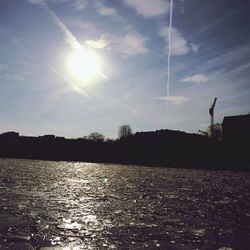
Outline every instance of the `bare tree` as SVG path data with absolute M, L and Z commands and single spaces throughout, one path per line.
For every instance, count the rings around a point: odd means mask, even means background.
M 219 123 L 217 123 L 212 126 L 207 126 L 209 127 L 205 130 L 199 130 L 198 132 L 203 135 L 209 137 L 213 138 L 217 140 L 221 140 L 222 136 L 222 125 Z
M 125 125 L 121 125 L 118 130 L 118 135 L 119 139 L 122 139 L 130 137 L 133 133 L 132 134 L 132 130 L 130 126 L 131 125 L 123 124 Z
M 93 132 L 89 134 L 88 139 L 92 141 L 99 142 L 103 142 L 105 138 L 104 135 L 101 134 L 97 132 Z
M 214 125 L 209 127 L 209 131 L 210 137 L 211 137 L 219 141 L 222 139 L 222 125 L 219 123 L 215 123 Z

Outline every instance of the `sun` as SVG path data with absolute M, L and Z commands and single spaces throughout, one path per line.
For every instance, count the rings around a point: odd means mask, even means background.
M 81 48 L 72 52 L 69 57 L 67 61 L 68 63 L 68 70 L 70 75 L 73 80 L 77 82 L 77 84 L 81 86 L 85 86 L 91 84 L 104 76 L 100 69 L 101 60 L 100 59 L 94 52 L 88 49 L 82 48 Z

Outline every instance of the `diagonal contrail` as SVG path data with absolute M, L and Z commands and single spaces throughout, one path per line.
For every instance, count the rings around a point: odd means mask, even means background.
M 172 22 L 173 6 L 173 0 L 170 0 L 170 6 L 169 11 L 170 9 L 169 22 L 168 39 L 168 52 L 167 69 L 167 95 L 168 97 L 170 93 L 169 89 L 170 81 L 170 67 L 171 51 L 171 38 Z
M 54 21 L 55 23 L 61 30 L 64 34 L 65 38 L 65 41 L 72 49 L 77 50 L 81 50 L 82 48 L 81 44 L 77 41 L 76 37 L 71 33 L 65 25 L 58 17 L 55 13 L 46 6 L 46 8 L 48 12 Z

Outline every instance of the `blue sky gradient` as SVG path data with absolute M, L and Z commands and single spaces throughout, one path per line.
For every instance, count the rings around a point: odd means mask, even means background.
M 169 0 L 4 0 L 0 0 L 0 7 L 0 132 L 13 130 L 25 135 L 35 135 L 52 134 L 69 137 L 80 137 L 95 131 L 99 132 L 110 138 L 116 138 L 119 125 L 130 124 L 134 132 L 161 129 L 183 130 L 189 132 L 196 132 L 207 127 L 210 121 L 208 110 L 215 96 L 219 97 L 215 109 L 215 122 L 221 122 L 224 116 L 243 114 L 250 112 L 250 34 L 249 30 L 250 20 L 250 2 L 246 0 L 174 0 L 173 17 L 173 27 L 171 32 L 172 44 L 170 86 L 170 96 L 167 97 L 167 66 L 169 11 Z M 87 48 L 99 56 L 101 63 L 101 70 L 105 76 L 77 89 L 73 79 L 67 71 L 67 65 L 72 49 L 71 42 L 75 39 L 83 48 Z

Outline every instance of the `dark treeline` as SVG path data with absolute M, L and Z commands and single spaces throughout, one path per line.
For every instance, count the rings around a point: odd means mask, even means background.
M 179 131 L 167 130 L 159 130 L 152 132 L 138 132 L 132 135 L 115 140 L 92 140 L 88 138 L 68 139 L 51 135 L 36 137 L 19 136 L 19 134 L 14 132 L 8 132 L 0 135 L 0 157 L 9 158 L 19 158 L 49 160 L 96 162 L 110 163 L 137 164 L 156 166 L 208 169 L 247 170 L 249 170 L 250 156 L 250 142 L 249 137 L 244 136 L 244 138 L 236 137 L 230 139 L 230 135 L 219 141 L 209 137 L 197 134 L 191 134 Z

